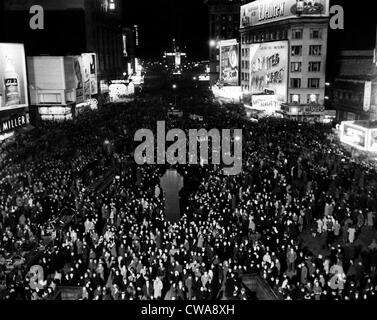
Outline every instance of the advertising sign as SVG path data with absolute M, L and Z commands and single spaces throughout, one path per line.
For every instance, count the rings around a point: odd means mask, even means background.
M 370 131 L 370 140 L 369 151 L 373 152 L 377 152 L 377 129 L 373 129 L 371 130 Z
M 24 126 L 28 124 L 28 120 L 25 114 L 20 114 L 13 116 L 6 120 L 2 120 L 0 123 L 0 134 L 4 134 L 5 133 Z
M 288 67 L 288 41 L 277 41 L 275 42 L 252 44 L 250 48 L 250 90 L 253 95 L 272 95 L 275 99 L 281 103 L 285 103 L 287 101 Z M 270 102 L 271 97 L 267 98 Z
M 24 44 L 14 44 L 0 43 L 0 111 L 26 107 L 28 106 L 28 99 L 26 67 L 26 61 L 24 48 Z
M 83 60 L 82 56 L 76 56 L 74 60 L 74 70 L 75 74 L 76 90 L 76 103 L 82 103 L 84 100 L 84 81 L 83 64 Z
M 343 123 L 341 127 L 341 141 L 349 145 L 362 150 L 366 150 L 367 148 L 367 130 L 360 127 L 353 126 L 349 124 L 345 123 Z
M 258 0 L 241 6 L 241 28 L 249 27 L 292 18 L 297 18 L 305 16 L 316 17 L 329 17 L 329 0 L 307 0 L 303 1 L 293 0 Z
M 258 109 L 268 111 L 272 113 L 273 113 L 280 109 L 280 103 L 275 95 L 253 95 L 252 98 L 252 106 L 254 109 Z
M 88 54 L 84 54 L 88 57 L 89 61 L 89 67 L 90 87 L 90 91 L 91 95 L 97 95 L 98 93 L 98 74 L 97 55 L 94 53 L 90 53 Z
M 372 87 L 372 83 L 371 81 L 367 81 L 365 82 L 364 95 L 364 99 L 363 108 L 365 112 L 368 112 L 370 110 L 371 104 Z
M 220 81 L 225 85 L 234 86 L 238 86 L 239 74 L 239 48 L 237 40 L 229 40 L 220 42 Z

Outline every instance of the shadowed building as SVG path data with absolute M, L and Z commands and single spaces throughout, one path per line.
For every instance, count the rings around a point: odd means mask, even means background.
M 235 39 L 239 39 L 240 13 L 240 5 L 243 0 L 204 0 L 205 4 L 207 4 L 209 12 L 209 25 L 210 37 L 209 42 L 210 50 L 209 54 L 210 62 L 210 84 L 213 85 L 219 80 L 220 70 L 220 51 L 219 42 L 223 40 Z
M 3 0 L 5 12 L 3 24 L 4 32 L 4 41 L 24 43 L 27 56 L 48 55 L 64 56 L 69 55 L 77 55 L 87 52 L 93 52 L 97 54 L 98 64 L 98 81 L 107 81 L 121 78 L 125 70 L 122 39 L 122 1 L 118 0 L 43 0 L 36 1 L 28 0 Z M 30 25 L 30 8 L 37 4 L 44 8 L 44 30 L 31 30 Z

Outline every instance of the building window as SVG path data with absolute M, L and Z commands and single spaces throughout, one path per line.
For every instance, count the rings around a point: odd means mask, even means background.
M 296 40 L 304 38 L 303 37 L 303 29 L 293 29 L 292 32 L 292 39 Z
M 292 62 L 291 65 L 291 72 L 301 72 L 302 67 L 302 63 L 300 62 Z
M 308 88 L 312 88 L 317 89 L 320 87 L 320 79 L 318 78 L 309 78 L 308 81 Z
M 292 46 L 291 55 L 294 56 L 302 56 L 302 46 Z
M 320 72 L 321 70 L 321 62 L 309 62 L 309 66 L 308 71 L 311 72 Z
M 311 29 L 310 34 L 310 39 L 322 39 L 322 29 Z
M 310 104 L 318 104 L 319 102 L 319 94 L 308 94 L 307 97 L 307 103 Z
M 290 83 L 290 87 L 293 89 L 300 89 L 301 87 L 301 78 L 291 78 Z
M 322 47 L 321 45 L 311 45 L 309 48 L 309 55 L 314 56 L 319 56 L 321 55 L 321 51 Z
M 291 94 L 290 97 L 290 103 L 295 104 L 300 104 L 300 95 L 298 94 Z

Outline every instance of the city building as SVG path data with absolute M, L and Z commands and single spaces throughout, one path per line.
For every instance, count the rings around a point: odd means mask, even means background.
M 209 31 L 210 37 L 209 41 L 210 75 L 210 85 L 214 85 L 219 80 L 220 74 L 220 41 L 234 39 L 239 39 L 240 11 L 240 5 L 243 0 L 204 0 L 208 7 L 209 13 Z
M 28 83 L 25 52 L 23 44 L 7 43 L 0 43 L 0 144 L 7 140 L 11 140 L 29 124 L 29 106 Z
M 126 72 L 128 78 L 132 76 L 136 71 L 136 59 L 138 55 L 137 53 L 139 44 L 138 27 L 136 24 L 135 26 L 131 27 L 124 27 L 123 30 L 123 54 L 127 68 Z
M 255 109 L 269 113 L 280 113 L 285 117 L 300 120 L 306 119 L 311 120 L 318 119 L 324 111 L 325 100 L 327 44 L 329 20 L 329 0 L 304 1 L 294 0 L 257 0 L 241 6 L 241 86 L 245 104 Z
M 97 69 L 99 101 L 108 97 L 108 82 L 115 79 L 121 79 L 126 69 L 123 53 L 122 36 L 122 0 L 81 0 L 71 1 L 49 0 L 41 0 L 37 2 L 44 10 L 44 30 L 33 30 L 30 26 L 30 20 L 32 16 L 29 9 L 37 3 L 31 0 L 3 0 L 5 13 L 2 24 L 5 42 L 13 42 L 24 43 L 27 56 L 49 55 L 54 56 L 78 56 L 84 53 L 95 53 L 97 57 L 98 71 Z
M 347 50 L 341 52 L 340 56 L 337 62 L 337 67 L 338 71 L 331 88 L 331 99 L 332 107 L 337 110 L 337 121 L 370 120 L 377 120 L 377 72 L 375 51 L 371 50 Z

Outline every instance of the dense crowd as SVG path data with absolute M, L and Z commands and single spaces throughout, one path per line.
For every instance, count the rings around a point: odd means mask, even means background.
M 189 112 L 203 116 L 204 121 L 169 117 L 169 110 L 162 99 L 135 102 L 122 106 L 115 106 L 83 114 L 73 122 L 45 124 L 35 132 L 22 137 L 15 143 L 2 147 L 0 194 L 0 284 L 3 288 L 3 299 L 45 300 L 53 295 L 57 286 L 80 287 L 83 300 L 148 300 L 153 299 L 178 300 L 251 299 L 242 282 L 243 276 L 255 273 L 268 283 L 279 299 L 293 300 L 312 299 L 318 300 L 375 299 L 377 287 L 377 245 L 376 241 L 377 175 L 375 166 L 367 161 L 354 159 L 338 142 L 330 127 L 319 124 L 300 123 L 281 119 L 263 119 L 256 123 L 248 121 L 237 107 L 228 109 L 189 98 L 181 104 L 187 105 Z M 137 166 L 132 162 L 133 135 L 139 128 L 149 128 L 155 131 L 158 120 L 165 120 L 170 128 L 243 129 L 243 173 L 237 176 L 224 176 L 219 166 L 197 166 L 181 165 L 176 168 L 185 179 L 185 187 L 182 193 L 182 219 L 174 225 L 164 219 L 164 194 L 158 184 L 167 166 Z M 90 186 L 112 168 L 116 173 L 113 183 L 100 192 Z M 74 213 L 70 222 L 63 226 L 55 221 L 69 212 Z

